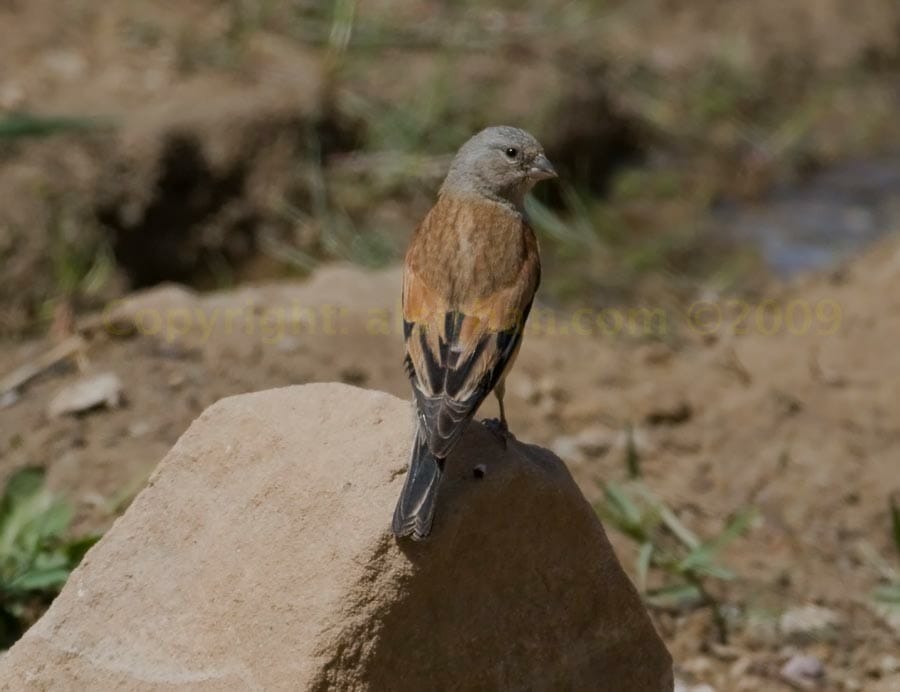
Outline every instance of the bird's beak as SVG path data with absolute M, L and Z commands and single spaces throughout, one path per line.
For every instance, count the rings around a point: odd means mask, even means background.
M 556 178 L 558 175 L 553 166 L 544 154 L 541 154 L 535 158 L 529 171 L 529 177 L 535 180 L 542 180 Z

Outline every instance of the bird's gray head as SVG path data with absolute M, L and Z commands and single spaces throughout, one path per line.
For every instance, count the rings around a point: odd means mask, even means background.
M 495 126 L 483 130 L 471 138 L 461 147 L 454 159 L 441 189 L 441 194 L 458 194 L 483 196 L 521 209 L 526 193 L 540 180 L 557 177 L 556 172 L 544 153 L 543 148 L 533 136 L 523 130 L 507 126 Z

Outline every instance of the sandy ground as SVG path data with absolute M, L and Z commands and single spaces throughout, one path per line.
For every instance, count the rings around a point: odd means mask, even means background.
M 880 579 L 876 557 L 896 563 L 889 541 L 888 496 L 900 489 L 900 411 L 895 373 L 900 372 L 896 340 L 900 332 L 900 245 L 890 241 L 841 271 L 803 281 L 756 305 L 724 307 L 720 322 L 714 317 L 718 304 L 698 304 L 694 326 L 654 340 L 590 329 L 592 318 L 616 325 L 613 314 L 555 317 L 539 308 L 509 386 L 509 416 L 518 437 L 557 449 L 568 462 L 587 497 L 599 500 L 601 483 L 625 478 L 623 431 L 632 426 L 646 484 L 701 535 L 714 535 L 733 512 L 753 506 L 759 514 L 748 534 L 729 548 L 725 561 L 740 576 L 720 594 L 736 611 L 729 646 L 718 645 L 708 613 L 658 614 L 659 625 L 679 663 L 682 676 L 729 689 L 777 688 L 778 668 L 795 652 L 819 656 L 828 674 L 825 689 L 898 689 L 900 672 L 892 669 L 899 635 L 870 608 L 870 593 Z M 85 342 L 81 360 L 85 373 L 115 372 L 124 383 L 124 406 L 50 419 L 47 405 L 58 391 L 84 376 L 70 361 L 40 376 L 23 390 L 20 400 L 1 411 L 0 463 L 4 473 L 23 464 L 46 464 L 52 484 L 78 504 L 81 527 L 105 526 L 192 419 L 206 406 L 225 395 L 300 382 L 338 380 L 407 395 L 400 363 L 401 340 L 396 320 L 397 270 L 369 273 L 345 266 L 320 271 L 310 282 L 250 286 L 230 292 L 201 295 L 173 286 L 150 290 L 80 322 Z M 790 636 L 777 626 L 783 613 L 811 605 L 823 607 L 833 626 Z M 4 367 L 28 362 L 50 346 L 44 339 L 2 350 Z M 635 546 L 614 535 L 623 563 L 633 567 Z M 622 314 L 623 331 L 639 323 Z M 493 415 L 493 401 L 482 412 Z
M 408 230 L 429 203 L 443 159 L 394 163 L 415 170 L 416 188 L 398 185 L 381 159 L 348 155 L 359 137 L 377 138 L 380 121 L 357 127 L 373 104 L 412 102 L 440 74 L 441 55 L 426 48 L 385 52 L 378 71 L 352 73 L 337 94 L 329 92 L 327 52 L 289 38 L 278 17 L 289 5 L 271 2 L 274 14 L 251 31 L 235 19 L 244 3 L 205 2 L 180 5 L 145 0 L 123 4 L 0 2 L 0 66 L 0 111 L 109 116 L 116 129 L 6 145 L 0 152 L 0 378 L 78 332 L 85 341 L 79 352 L 0 400 L 0 478 L 26 463 L 48 467 L 50 483 L 77 507 L 77 530 L 106 528 L 125 507 L 158 461 L 202 410 L 224 395 L 304 382 L 338 380 L 406 396 L 398 318 L 399 270 L 372 272 L 329 265 L 306 282 L 257 283 L 285 272 L 285 251 L 301 250 L 300 259 L 340 256 L 319 217 L 297 223 L 284 206 L 308 212 L 318 176 L 334 181 L 352 214 L 365 215 L 372 227 Z M 731 642 L 720 645 L 708 610 L 654 613 L 684 681 L 726 690 L 792 689 L 779 672 L 798 653 L 818 657 L 826 672 L 810 689 L 900 691 L 900 628 L 873 610 L 870 594 L 885 571 L 899 567 L 889 536 L 888 496 L 900 492 L 900 243 L 889 240 L 843 269 L 773 289 L 752 302 L 690 303 L 676 315 L 678 300 L 613 312 L 579 311 L 577 302 L 566 317 L 538 308 L 508 387 L 508 413 L 516 436 L 557 450 L 591 500 L 601 500 L 601 484 L 626 478 L 626 430 L 632 430 L 645 483 L 701 536 L 715 536 L 735 512 L 753 506 L 758 518 L 723 558 L 739 578 L 712 587 L 729 609 Z M 606 181 L 631 124 L 614 118 L 616 108 L 660 135 L 691 116 L 665 89 L 651 109 L 637 79 L 646 67 L 677 86 L 723 54 L 732 55 L 736 71 L 758 64 L 804 66 L 838 76 L 867 62 L 889 72 L 896 63 L 896 2 L 875 0 L 850 14 L 839 0 L 812 5 L 732 2 L 678 9 L 656 0 L 644 4 L 614 3 L 600 64 L 613 60 L 604 78 L 622 89 L 612 110 L 594 79 L 567 71 L 597 40 L 586 23 L 551 6 L 546 16 L 475 14 L 471 25 L 491 30 L 474 41 L 449 89 L 453 94 L 454 138 L 471 129 L 480 93 L 498 95 L 490 117 L 516 120 L 526 108 L 533 124 L 557 135 L 556 151 L 590 153 L 592 181 Z M 748 194 L 793 170 L 780 156 L 798 149 L 797 160 L 816 165 L 845 154 L 836 132 L 867 150 L 882 151 L 884 122 L 896 126 L 895 90 L 861 76 L 856 89 L 820 99 L 830 106 L 793 142 L 791 121 L 777 137 L 747 147 L 741 121 L 716 123 L 670 148 L 677 158 L 710 144 L 709 154 L 743 152 L 727 165 L 744 175 Z M 111 371 L 123 382 L 123 406 L 50 418 L 53 397 L 82 378 Z M 419 40 L 448 18 L 430 2 L 406 3 L 402 12 L 390 0 L 370 6 L 402 22 L 407 40 Z M 174 278 L 199 286 L 256 280 L 233 290 L 201 294 L 176 286 L 151 289 L 101 312 L 104 304 L 138 286 Z M 109 278 L 94 291 L 96 253 L 104 248 L 116 257 Z M 528 43 L 550 19 L 576 38 Z M 711 102 L 693 105 L 713 108 L 736 85 L 713 74 Z M 623 562 L 634 575 L 635 545 L 610 531 Z M 502 56 L 477 50 L 478 41 L 513 37 Z M 572 116 L 547 127 L 549 102 Z M 326 148 L 318 166 L 308 147 L 313 139 Z M 578 96 L 570 108 L 556 89 Z M 481 413 L 496 415 L 492 400 Z

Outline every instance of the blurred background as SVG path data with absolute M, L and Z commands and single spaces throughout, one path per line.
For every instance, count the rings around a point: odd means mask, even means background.
M 492 123 L 523 126 L 539 138 L 561 175 L 527 202 L 545 259 L 536 323 L 510 384 L 510 425 L 522 438 L 556 450 L 604 519 L 624 564 L 643 592 L 676 659 L 684 688 L 900 690 L 900 511 L 890 498 L 900 490 L 900 350 L 900 101 L 900 7 L 895 0 L 693 0 L 625 0 L 518 2 L 230 0 L 97 2 L 86 0 L 0 0 L 0 477 L 7 479 L 0 581 L 7 644 L 39 614 L 90 541 L 125 509 L 156 463 L 203 408 L 226 394 L 318 380 L 338 380 L 407 396 L 395 323 L 400 260 L 411 231 L 430 206 L 453 152 L 475 131 Z M 212 327 L 200 318 L 231 307 L 245 328 Z M 349 339 L 326 334 L 324 307 L 336 307 Z M 380 334 L 367 319 L 384 308 L 389 328 Z

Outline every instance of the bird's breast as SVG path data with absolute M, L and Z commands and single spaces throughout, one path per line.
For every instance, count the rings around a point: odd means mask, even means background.
M 466 304 L 483 299 L 516 281 L 527 256 L 528 247 L 526 234 L 530 232 L 520 215 L 495 202 L 442 197 L 426 218 L 413 241 L 407 260 L 431 287 L 443 295 L 452 309 L 457 309 Z

